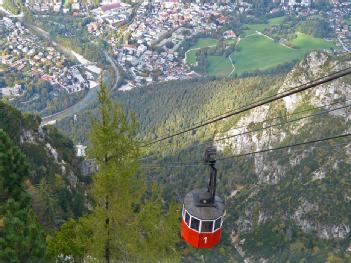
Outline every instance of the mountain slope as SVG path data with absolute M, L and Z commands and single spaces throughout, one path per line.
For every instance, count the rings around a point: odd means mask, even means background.
M 257 258 L 261 256 L 283 261 L 294 258 L 309 258 L 309 260 L 324 260 L 328 258 L 328 252 L 350 259 L 350 254 L 345 250 L 351 242 L 350 236 L 351 218 L 351 205 L 350 201 L 351 191 L 350 169 L 351 165 L 351 143 L 349 138 L 279 151 L 254 155 L 248 160 L 254 169 L 253 183 L 244 186 L 228 200 L 228 220 L 230 224 L 232 243 L 243 253 Z M 266 130 L 236 137 L 217 144 L 219 149 L 226 149 L 235 154 L 247 151 L 254 151 L 351 132 L 351 108 L 349 107 L 315 117 L 303 119 L 292 124 L 275 127 Z M 351 77 L 345 77 L 311 90 L 270 105 L 270 107 L 261 107 L 240 119 L 236 126 L 249 124 L 253 126 L 263 119 L 295 113 L 308 108 L 316 108 L 332 104 L 323 110 L 330 110 L 346 105 L 351 105 Z M 313 52 L 288 74 L 279 91 L 307 82 L 343 68 L 351 66 L 350 60 L 344 61 L 346 57 L 332 58 L 323 53 Z M 221 136 L 240 132 L 234 127 Z M 316 248 L 320 248 L 327 244 L 331 247 L 324 247 L 325 251 L 317 252 Z M 270 122 L 263 124 L 269 126 Z
M 36 116 L 24 113 L 24 114 L 5 103 L 0 101 L 0 129 L 4 130 L 23 152 L 28 160 L 30 167 L 30 177 L 27 183 L 27 190 L 31 193 L 33 201 L 33 208 L 38 215 L 41 223 L 49 227 L 55 226 L 61 223 L 68 218 L 82 215 L 85 210 L 84 185 L 81 181 L 83 178 L 80 173 L 79 167 L 82 160 L 76 158 L 72 141 L 60 134 L 56 128 L 52 127 L 40 127 L 40 118 Z
M 206 261 L 289 262 L 350 262 L 349 247 L 351 243 L 350 230 L 351 225 L 350 188 L 351 146 L 349 137 L 325 142 L 219 161 L 217 167 L 219 172 L 218 193 L 226 198 L 227 207 L 222 244 L 210 251 L 196 251 L 185 247 L 183 262 Z M 213 145 L 213 139 L 225 137 L 254 130 L 260 130 L 214 143 L 218 150 L 219 158 L 238 154 L 313 140 L 351 132 L 350 108 L 336 109 L 351 104 L 351 77 L 348 76 L 302 93 L 200 129 L 196 132 L 180 136 L 170 141 L 159 143 L 145 149 L 144 171 L 150 180 L 156 180 L 164 186 L 166 199 L 181 201 L 186 192 L 193 188 L 206 186 L 208 173 L 205 167 L 192 166 L 170 167 L 166 164 L 170 162 L 188 162 L 201 160 L 206 145 Z M 258 77 L 229 80 L 197 80 L 165 83 L 124 93 L 113 92 L 114 98 L 122 102 L 127 110 L 135 112 L 140 120 L 140 138 L 144 141 L 156 139 L 233 108 L 237 108 L 330 73 L 351 66 L 351 55 L 333 55 L 313 51 L 286 76 L 267 78 Z M 75 140 L 83 140 L 88 116 L 95 109 L 90 109 L 78 115 L 78 123 L 69 118 L 58 124 L 60 128 L 75 136 Z M 317 116 L 306 117 L 313 114 Z

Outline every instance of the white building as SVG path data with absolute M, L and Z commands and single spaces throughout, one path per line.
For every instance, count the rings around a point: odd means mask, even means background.
M 76 156 L 79 157 L 85 157 L 86 155 L 85 151 L 87 147 L 88 146 L 81 145 L 77 145 L 75 146 L 76 148 Z
M 80 10 L 80 5 L 77 1 L 76 3 L 72 3 L 72 10 Z
M 20 96 L 21 94 L 22 89 L 20 84 L 16 84 L 13 88 L 9 87 L 4 88 L 0 88 L 0 97 L 3 96 L 10 96 L 8 97 L 16 96 Z
M 121 14 L 127 12 L 131 7 L 131 5 L 125 3 L 117 2 L 113 2 L 115 3 L 103 4 L 98 8 L 92 11 L 95 13 L 101 16 L 108 15 L 116 15 Z
M 300 6 L 309 7 L 311 4 L 311 0 L 301 0 L 301 2 L 299 2 L 295 0 L 289 0 L 288 5 L 289 6 L 291 7 L 296 6 Z M 286 1 L 282 0 L 282 4 L 283 3 Z

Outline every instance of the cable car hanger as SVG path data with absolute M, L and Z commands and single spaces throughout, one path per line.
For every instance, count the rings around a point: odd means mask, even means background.
M 221 237 L 223 217 L 225 209 L 224 201 L 216 195 L 216 189 L 217 171 L 215 167 L 216 159 L 216 149 L 213 147 L 208 147 L 205 152 L 204 163 L 209 165 L 210 171 L 210 179 L 207 188 L 201 189 L 195 189 L 185 195 L 183 204 L 181 224 L 181 238 L 190 245 L 196 248 L 212 248 L 220 242 Z

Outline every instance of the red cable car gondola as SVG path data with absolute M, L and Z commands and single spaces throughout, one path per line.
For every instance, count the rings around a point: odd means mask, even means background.
M 181 235 L 182 239 L 195 248 L 212 248 L 220 242 L 224 210 L 225 210 L 224 201 L 216 195 L 216 177 L 217 171 L 215 167 L 216 159 L 216 150 L 213 148 L 207 148 L 205 155 L 205 163 L 209 164 L 211 170 L 210 175 L 210 181 L 207 189 L 196 189 L 188 193 L 185 197 L 182 210 L 181 231 Z

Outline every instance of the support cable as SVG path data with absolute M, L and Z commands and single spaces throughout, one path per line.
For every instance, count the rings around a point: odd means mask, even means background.
M 200 128 L 228 118 L 250 110 L 270 103 L 281 99 L 285 97 L 293 95 L 307 90 L 315 87 L 329 82 L 340 78 L 349 74 L 351 74 L 351 68 L 347 68 L 326 76 L 302 85 L 297 88 L 294 88 L 287 92 L 285 92 L 276 96 L 256 102 L 250 105 L 245 106 L 236 111 L 223 115 L 217 118 L 211 120 L 207 120 L 202 123 L 175 133 L 161 138 L 145 144 L 140 147 L 147 147 L 154 144 L 180 135 Z
M 323 115 L 332 112 L 351 107 L 351 103 L 350 105 L 346 105 L 336 108 L 323 111 L 298 118 L 297 118 L 283 122 L 278 123 L 263 127 L 258 129 L 246 131 L 244 132 L 216 139 L 209 141 L 201 142 L 196 144 L 195 146 L 197 146 L 207 144 L 211 144 L 214 142 L 221 141 L 239 136 L 268 129 L 272 128 L 273 127 L 281 126 L 298 121 L 305 119 Z M 329 104 L 306 110 L 299 111 L 289 115 L 281 116 L 273 118 L 258 123 L 256 124 L 261 124 L 270 121 L 283 118 L 288 117 L 299 114 L 304 112 L 322 108 L 334 105 L 342 102 L 338 101 L 338 102 L 334 102 Z M 158 156 L 155 154 L 153 155 L 144 157 L 138 160 L 142 161 L 150 158 L 154 156 Z M 235 130 L 248 127 L 250 125 L 244 125 L 242 126 L 236 127 L 232 130 Z M 351 100 L 347 100 L 345 101 L 341 101 L 344 102 L 350 102 Z
M 241 154 L 233 155 L 217 159 L 217 162 L 223 161 L 225 160 L 237 158 L 247 156 L 263 153 L 275 151 L 284 149 L 288 149 L 294 147 L 305 145 L 313 144 L 321 142 L 344 138 L 351 136 L 351 133 L 346 133 L 344 134 L 338 135 L 314 140 L 287 145 L 282 146 L 274 148 L 270 148 L 251 152 Z M 202 161 L 199 161 L 195 162 L 190 162 L 186 163 L 182 162 L 166 163 L 161 164 L 163 165 L 150 165 L 148 166 L 144 165 L 141 167 L 146 168 L 153 168 L 174 167 L 197 166 L 202 166 L 207 165 Z M 345 145 L 350 144 L 350 142 L 346 142 L 348 143 L 344 143 Z

